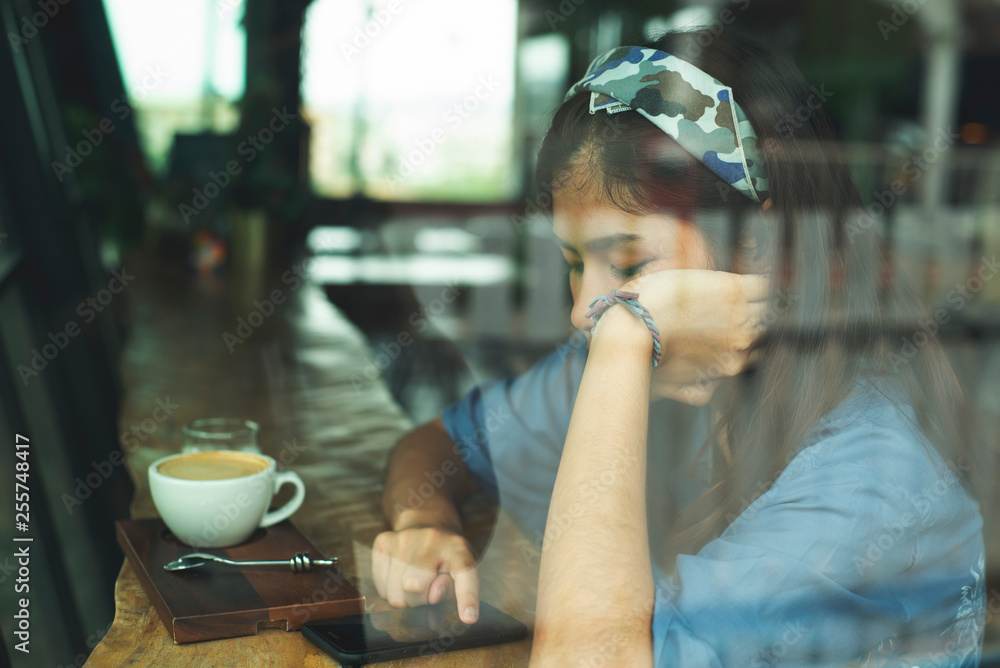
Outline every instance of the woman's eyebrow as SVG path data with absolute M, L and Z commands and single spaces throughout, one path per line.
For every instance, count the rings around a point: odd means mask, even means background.
M 584 245 L 584 249 L 588 251 L 600 251 L 614 249 L 633 244 L 641 240 L 640 235 L 629 233 L 619 233 L 589 240 Z M 565 242 L 558 237 L 554 235 L 556 243 L 560 246 L 574 252 L 578 252 L 573 246 Z

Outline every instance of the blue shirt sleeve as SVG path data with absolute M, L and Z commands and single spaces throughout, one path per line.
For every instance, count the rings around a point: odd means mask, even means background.
M 588 351 L 585 337 L 577 335 L 537 362 L 525 373 L 517 378 L 486 382 L 476 387 L 465 397 L 444 410 L 442 420 L 476 483 L 503 506 L 518 522 L 527 536 L 532 537 L 543 532 L 555 478 Z
M 655 666 L 838 666 L 860 659 L 863 665 L 918 665 L 977 666 L 984 618 L 982 521 L 978 509 L 957 479 L 914 429 L 891 410 L 881 410 L 828 430 L 818 442 L 799 453 L 767 491 L 755 500 L 718 538 L 706 544 L 696 555 L 680 555 L 669 578 L 659 574 L 653 628 Z

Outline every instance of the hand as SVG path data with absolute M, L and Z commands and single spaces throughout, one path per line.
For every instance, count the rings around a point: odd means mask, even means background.
M 373 543 L 372 570 L 376 591 L 394 607 L 416 606 L 437 603 L 453 594 L 456 600 L 459 615 L 463 622 L 471 624 L 478 618 L 479 604 L 479 581 L 471 546 L 461 534 L 437 526 L 419 526 L 380 533 Z
M 720 379 L 738 374 L 747 364 L 750 347 L 762 331 L 761 324 L 767 307 L 768 279 L 761 275 L 745 275 L 709 270 L 681 269 L 649 273 L 629 281 L 618 289 L 638 293 L 640 303 L 648 309 L 660 332 L 662 355 L 661 363 L 652 374 L 651 392 L 656 396 L 670 397 L 693 404 L 707 403 Z M 595 331 L 595 340 L 602 331 L 599 326 Z
M 408 608 L 400 612 L 383 613 L 377 612 L 369 615 L 368 619 L 373 627 L 390 635 L 392 639 L 399 642 L 427 640 L 429 632 L 436 635 L 441 635 L 449 631 L 449 617 L 440 609 L 436 607 Z

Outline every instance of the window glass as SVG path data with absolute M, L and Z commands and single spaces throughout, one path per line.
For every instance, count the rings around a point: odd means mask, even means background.
M 303 55 L 303 112 L 312 127 L 311 164 L 312 183 L 316 193 L 337 198 L 361 193 L 380 199 L 474 201 L 503 200 L 512 196 L 517 180 L 512 172 L 514 79 L 517 9 L 515 0 L 500 0 L 475 4 L 460 0 L 437 0 L 432 4 L 415 0 L 392 0 L 370 3 L 363 0 L 316 0 L 307 11 Z
M 242 0 L 175 0 L 165 3 L 136 2 L 128 0 L 105 0 L 105 7 L 129 105 L 135 112 L 135 120 L 143 147 L 154 170 L 161 171 L 165 166 L 175 132 L 233 131 L 238 123 L 237 101 L 243 96 L 245 79 L 245 32 L 240 24 L 244 9 Z M 111 110 L 117 114 L 127 112 L 121 108 Z

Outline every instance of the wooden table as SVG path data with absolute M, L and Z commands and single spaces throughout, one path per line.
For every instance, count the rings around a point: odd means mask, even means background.
M 131 331 L 122 366 L 125 394 L 120 416 L 121 432 L 145 424 L 144 438 L 122 445 L 137 490 L 130 510 L 133 518 L 156 517 L 145 474 L 152 460 L 180 450 L 182 425 L 195 418 L 232 415 L 254 419 L 261 424 L 261 449 L 304 479 L 308 496 L 292 521 L 325 555 L 338 555 L 341 569 L 366 598 L 368 611 L 389 608 L 376 592 L 369 573 L 372 539 L 386 527 L 380 511 L 381 483 L 388 451 L 411 425 L 380 381 L 368 382 L 361 373 L 370 352 L 363 337 L 311 283 L 295 280 L 294 264 L 248 279 L 191 276 L 185 266 L 139 256 L 127 268 L 138 277 L 126 294 Z M 334 666 L 339 664 L 297 633 L 268 628 L 253 636 L 175 646 L 128 562 L 123 563 L 115 588 L 116 615 L 111 629 L 90 656 L 87 666 L 153 665 L 220 666 Z M 480 569 L 483 598 L 532 627 L 538 553 L 502 513 L 495 524 L 492 504 L 482 498 L 471 500 L 462 511 L 472 542 L 483 550 Z M 445 666 L 527 666 L 530 639 L 516 643 L 416 659 L 405 664 Z M 271 299 L 274 311 L 244 337 L 237 332 L 238 318 L 248 319 L 257 301 L 265 312 Z M 166 420 L 149 429 L 157 401 L 176 406 Z M 288 489 L 275 502 L 284 503 Z

